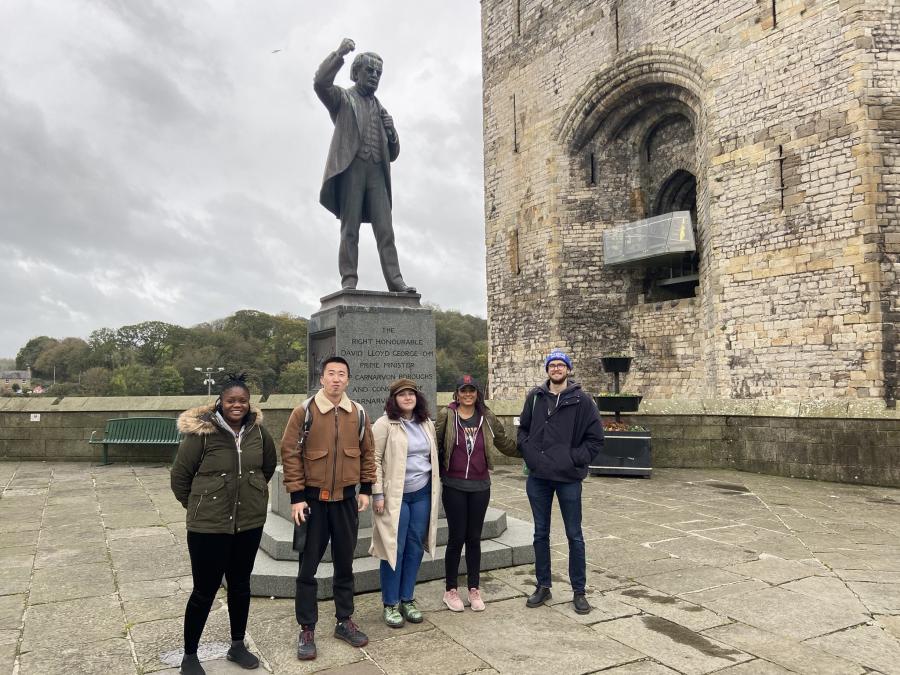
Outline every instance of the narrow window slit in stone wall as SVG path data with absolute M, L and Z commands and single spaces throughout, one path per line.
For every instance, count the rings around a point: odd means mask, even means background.
M 619 11 L 618 3 L 614 2 L 612 9 L 612 14 L 614 23 L 615 43 L 615 49 L 617 53 L 620 50 Z
M 778 145 L 778 155 L 777 159 L 778 163 L 778 181 L 779 187 L 780 209 L 783 213 L 785 204 L 784 196 L 785 192 L 784 168 L 785 157 L 782 145 Z
M 517 130 L 517 120 L 516 97 L 514 93 L 512 96 L 512 105 L 513 127 L 513 149 L 514 153 L 519 153 L 519 144 Z
M 778 0 L 772 0 L 771 5 L 772 26 L 773 28 L 777 27 L 777 9 L 776 5 Z
M 590 179 L 589 184 L 594 187 L 597 183 L 596 178 L 596 159 L 595 155 L 592 151 L 589 156 L 589 167 Z
M 522 0 L 514 0 L 515 10 L 515 20 L 516 34 L 520 36 L 522 32 L 522 9 L 521 4 Z

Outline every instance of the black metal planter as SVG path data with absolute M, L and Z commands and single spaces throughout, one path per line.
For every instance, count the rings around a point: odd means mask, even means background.
M 634 412 L 638 411 L 642 396 L 638 395 L 598 395 L 593 397 L 599 410 L 606 412 L 620 413 L 623 412 Z
M 652 473 L 651 448 L 651 436 L 650 431 L 605 431 L 604 436 L 604 447 L 589 467 L 590 475 L 616 475 L 649 477 Z
M 630 368 L 632 357 L 621 356 L 621 357 L 612 356 L 601 357 L 601 364 L 604 372 L 611 373 L 628 373 Z

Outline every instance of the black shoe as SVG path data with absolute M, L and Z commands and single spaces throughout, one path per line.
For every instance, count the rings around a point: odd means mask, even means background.
M 313 660 L 317 657 L 317 653 L 313 630 L 303 629 L 300 633 L 298 638 L 297 653 L 298 660 Z
M 575 593 L 573 599 L 573 603 L 576 613 L 581 614 L 588 614 L 593 609 L 586 599 L 585 593 L 581 593 Z
M 368 643 L 368 638 L 350 618 L 336 624 L 334 633 L 334 637 L 343 640 L 352 646 L 359 648 L 366 646 Z
M 546 587 L 538 586 L 533 594 L 527 599 L 526 604 L 527 607 L 532 608 L 539 607 L 552 598 L 550 588 Z
M 231 646 L 226 655 L 226 659 L 236 663 L 245 669 L 256 669 L 259 665 L 259 659 L 247 649 L 246 644 L 242 641 L 233 641 Z
M 205 671 L 201 665 L 196 653 L 188 655 L 187 653 L 183 657 L 180 668 L 180 672 L 183 675 L 205 675 Z

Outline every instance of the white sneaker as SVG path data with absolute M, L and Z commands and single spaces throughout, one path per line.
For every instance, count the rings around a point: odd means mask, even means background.
M 469 588 L 468 597 L 470 606 L 473 611 L 485 611 L 485 604 L 478 588 Z
M 445 592 L 443 596 L 443 602 L 451 611 L 458 612 L 464 611 L 464 606 L 456 588 Z

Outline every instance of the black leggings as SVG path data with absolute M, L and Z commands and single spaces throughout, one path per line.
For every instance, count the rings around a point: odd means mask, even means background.
M 193 589 L 186 607 L 184 623 L 184 650 L 186 654 L 196 653 L 202 632 L 224 575 L 227 582 L 227 599 L 232 640 L 242 640 L 245 635 L 250 603 L 250 577 L 262 534 L 262 527 L 234 534 L 187 533 L 187 542 L 192 566 Z
M 445 574 L 446 590 L 456 589 L 460 559 L 463 543 L 466 550 L 467 583 L 469 588 L 478 588 L 480 583 L 481 539 L 482 530 L 490 498 L 490 489 L 476 492 L 467 492 L 443 485 L 442 499 L 448 526 L 448 539 L 445 557 Z

